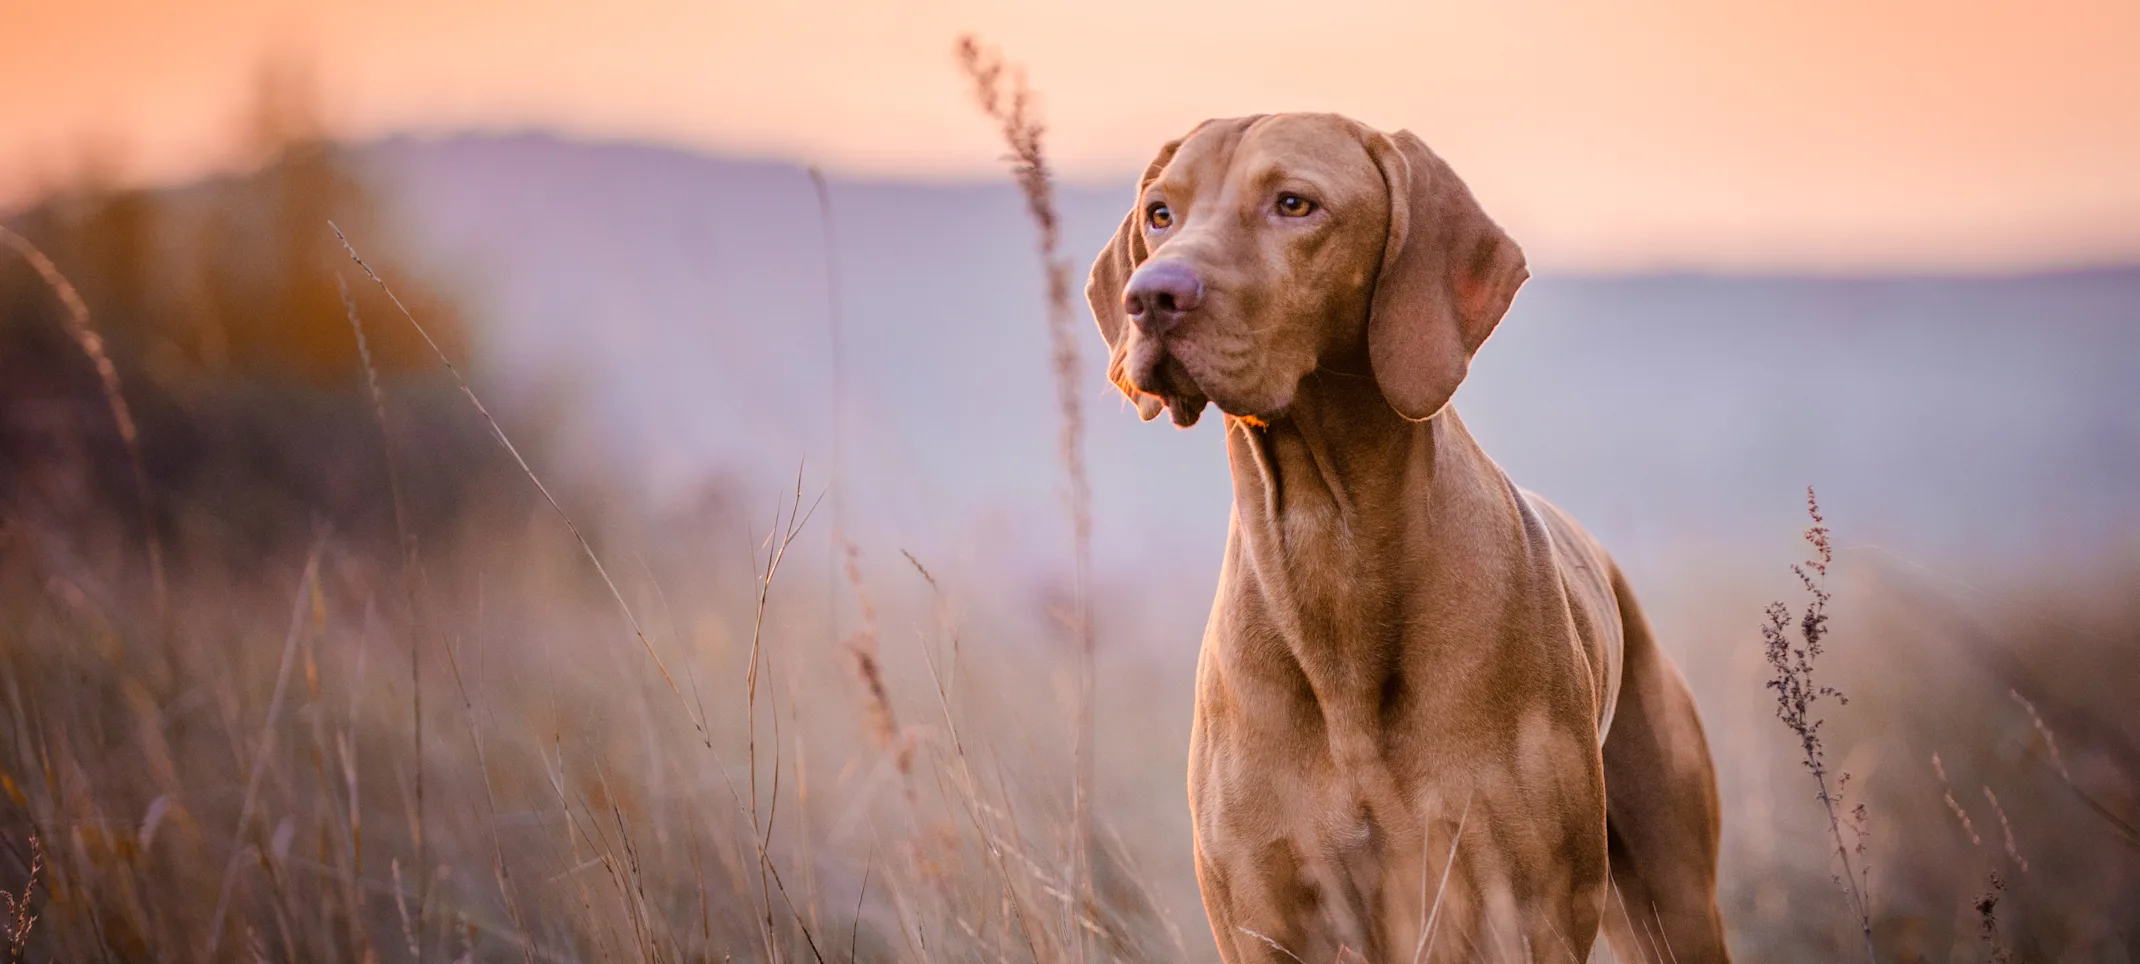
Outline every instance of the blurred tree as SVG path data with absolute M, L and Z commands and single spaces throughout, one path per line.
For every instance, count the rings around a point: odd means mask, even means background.
M 323 137 L 313 85 L 301 70 L 272 66 L 264 70 L 243 136 L 243 155 L 259 163 L 254 173 L 163 193 L 113 187 L 94 160 L 84 166 L 90 174 L 20 218 L 20 229 L 47 251 L 84 292 L 100 327 L 112 338 L 158 364 L 156 374 L 179 378 L 241 374 L 328 383 L 348 379 L 358 363 L 336 280 L 353 268 L 326 226 L 332 219 L 358 239 L 378 236 L 378 207 L 341 147 Z M 400 283 L 400 293 L 450 353 L 466 347 L 453 307 L 392 266 L 391 252 L 373 252 Z M 384 371 L 422 370 L 436 363 L 415 333 L 381 315 L 373 339 L 374 362 Z
M 80 292 L 139 420 L 157 526 L 177 526 L 182 508 L 244 546 L 281 538 L 322 512 L 345 525 L 382 505 L 380 428 L 361 387 L 364 373 L 338 282 L 345 275 L 364 315 L 372 361 L 385 378 L 401 374 L 400 400 L 417 405 L 445 397 L 422 374 L 438 368 L 431 350 L 352 264 L 327 226 L 331 219 L 360 243 L 375 241 L 365 252 L 445 350 L 460 360 L 467 346 L 459 311 L 416 273 L 396 264 L 378 204 L 345 148 L 324 137 L 313 86 L 301 69 L 265 68 L 239 142 L 254 171 L 163 191 L 120 187 L 108 158 L 89 158 L 74 181 L 6 223 L 45 252 Z M 38 516 L 78 534 L 97 516 L 121 530 L 139 498 L 92 362 L 66 334 L 66 308 L 44 279 L 12 251 L 0 251 L 0 521 Z M 405 447 L 443 468 L 416 474 L 424 485 L 417 523 L 448 522 L 473 492 L 489 443 L 445 409 L 406 427 Z

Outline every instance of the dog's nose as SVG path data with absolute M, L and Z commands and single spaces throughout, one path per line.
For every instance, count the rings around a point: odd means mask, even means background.
M 1200 306 L 1204 293 L 1204 286 L 1193 270 L 1179 261 L 1152 261 L 1136 270 L 1122 295 L 1125 310 L 1139 329 L 1149 335 L 1160 334 L 1176 326 L 1185 315 Z

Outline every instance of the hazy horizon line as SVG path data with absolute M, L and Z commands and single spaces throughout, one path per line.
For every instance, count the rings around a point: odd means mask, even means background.
M 1539 280 L 1580 282 L 1632 280 L 1881 282 L 2114 278 L 2140 273 L 2140 254 L 2108 254 L 2067 259 L 2015 258 L 2009 263 L 1986 264 L 1980 259 L 1955 259 L 1951 265 L 1905 258 L 1902 263 L 1865 259 L 1861 265 L 1846 265 L 1781 254 L 1768 263 L 1707 261 L 1686 255 L 1665 255 L 1618 264 L 1581 264 L 1577 258 L 1534 266 Z M 324 136 L 324 140 L 355 155 L 407 145 L 422 147 L 457 144 L 522 142 L 576 149 L 663 155 L 713 166 L 794 172 L 799 177 L 816 168 L 832 183 L 866 189 L 965 190 L 1016 194 L 1007 167 L 999 177 L 959 171 L 889 173 L 813 161 L 795 155 L 710 147 L 658 136 L 586 133 L 540 124 L 503 124 L 438 130 L 414 129 L 362 137 Z M 0 188 L 0 223 L 10 222 L 72 191 L 81 189 L 162 192 L 178 192 L 250 178 L 265 166 L 266 159 L 223 157 L 182 171 L 136 176 L 120 173 L 103 182 L 92 170 L 98 159 L 86 155 L 57 179 L 13 196 Z M 1055 176 L 1061 189 L 1087 195 L 1121 191 L 1136 175 L 1126 166 L 1119 176 L 1102 177 L 1083 172 Z

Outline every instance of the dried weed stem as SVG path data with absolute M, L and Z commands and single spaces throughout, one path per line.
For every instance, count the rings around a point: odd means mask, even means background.
M 28 837 L 30 852 L 27 877 L 20 895 L 0 889 L 0 927 L 5 927 L 9 964 L 20 964 L 24 959 L 30 932 L 38 918 L 31 908 L 33 893 L 39 878 L 44 871 L 42 843 L 34 834 Z
M 423 339 L 504 448 L 564 523 L 603 582 L 622 613 L 630 629 L 685 710 L 687 717 L 702 734 L 706 728 L 704 722 L 691 713 L 689 704 L 606 567 L 578 526 L 539 477 L 448 356 L 381 277 L 358 253 L 339 227 L 330 222 L 329 226 L 349 257 L 382 291 L 401 314 Z
M 1844 706 L 1849 700 L 1837 689 L 1817 683 L 1813 672 L 1829 631 L 1825 609 L 1832 596 L 1824 586 L 1834 550 L 1812 486 L 1807 489 L 1807 510 L 1813 524 L 1803 535 L 1814 550 L 1814 558 L 1791 567 L 1812 600 L 1795 619 L 1789 606 L 1779 601 L 1768 606 L 1762 631 L 1766 644 L 1766 657 L 1774 675 L 1765 685 L 1776 693 L 1777 715 L 1799 740 L 1804 765 L 1816 783 L 1816 799 L 1824 809 L 1843 874 L 1838 878 L 1864 938 L 1867 961 L 1876 961 L 1867 896 L 1869 868 L 1864 863 L 1866 830 L 1864 806 L 1846 807 L 1843 796 L 1850 774 L 1836 773 L 1832 785 L 1819 730 L 1825 723 L 1813 710 L 1820 698 L 1831 697 Z M 1853 843 L 1845 844 L 1844 829 L 1850 829 Z
M 1094 770 L 1093 723 L 1095 646 L 1089 588 L 1091 564 L 1091 494 L 1083 448 L 1083 413 L 1079 392 L 1081 364 L 1070 294 L 1071 267 L 1060 252 L 1060 222 L 1051 172 L 1042 145 L 1044 131 L 1022 69 L 1006 64 L 999 51 L 985 48 L 969 34 L 959 39 L 956 50 L 960 65 L 972 83 L 978 107 L 999 126 L 1029 216 L 1038 231 L 1039 251 L 1047 282 L 1047 319 L 1060 420 L 1059 448 L 1068 481 L 1074 557 L 1073 602 L 1069 620 L 1078 658 L 1075 767 L 1071 851 L 1074 903 L 1089 904 L 1092 898 L 1088 851 L 1091 839 L 1090 795 Z M 1081 913 L 1072 907 L 1071 933 L 1082 935 Z M 1085 957 L 1083 937 L 1074 937 L 1080 961 Z
M 152 491 L 140 445 L 137 424 L 122 390 L 120 377 L 105 348 L 101 335 L 94 329 L 85 300 L 54 262 L 27 238 L 0 225 L 0 240 L 16 250 L 39 274 L 67 309 L 66 331 L 97 371 L 103 396 L 128 457 L 139 500 L 139 512 L 151 574 L 153 601 L 159 622 L 167 617 L 169 603 L 162 544 L 153 507 Z

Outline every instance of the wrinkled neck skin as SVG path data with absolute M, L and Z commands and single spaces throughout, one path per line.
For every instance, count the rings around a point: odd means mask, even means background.
M 1446 497 L 1471 494 L 1436 490 L 1500 473 L 1472 440 L 1451 408 L 1420 423 L 1404 419 L 1386 404 L 1371 377 L 1323 370 L 1307 375 L 1287 412 L 1263 425 L 1228 417 L 1228 447 L 1235 501 L 1235 538 L 1260 561 L 1277 562 L 1292 550 L 1371 557 L 1420 541 L 1403 538 L 1403 529 L 1428 522 L 1417 510 L 1453 508 Z
M 1541 582 L 1556 582 L 1549 541 L 1512 484 L 1470 436 L 1451 408 L 1421 423 L 1407 420 L 1388 407 L 1371 377 L 1321 370 L 1307 376 L 1287 413 L 1263 426 L 1228 418 L 1228 448 L 1235 499 L 1225 566 L 1210 638 L 1220 665 L 1259 678 L 1285 661 L 1297 665 L 1319 710 L 1333 757 L 1364 762 L 1381 750 L 1343 738 L 1377 733 L 1376 714 L 1387 714 L 1393 686 L 1416 698 L 1442 688 L 1448 678 L 1505 661 L 1510 632 L 1548 618 L 1535 601 L 1558 596 L 1557 585 L 1540 594 Z

